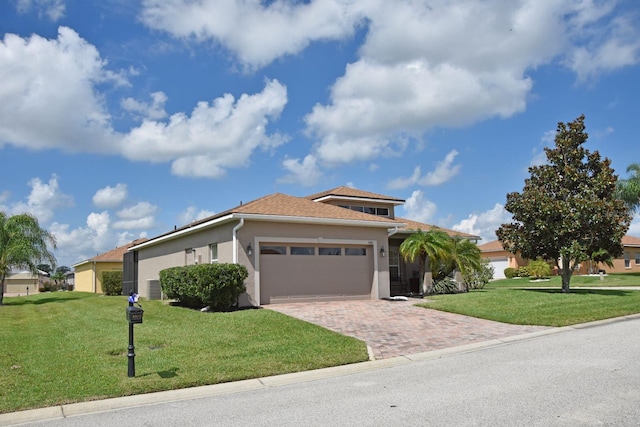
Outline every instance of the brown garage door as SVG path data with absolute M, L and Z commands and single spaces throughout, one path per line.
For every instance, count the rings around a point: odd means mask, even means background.
M 330 245 L 274 244 L 262 243 L 260 247 L 260 304 L 325 300 L 370 299 L 372 294 L 373 272 L 373 253 L 372 246 L 343 245 Z

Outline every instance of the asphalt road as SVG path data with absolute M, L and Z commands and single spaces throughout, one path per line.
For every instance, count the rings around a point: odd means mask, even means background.
M 555 333 L 524 340 L 496 344 L 475 350 L 449 354 L 436 359 L 404 362 L 358 373 L 199 398 L 175 401 L 57 419 L 31 424 L 41 426 L 298 426 L 541 426 L 640 426 L 640 317 L 584 327 L 564 329 Z

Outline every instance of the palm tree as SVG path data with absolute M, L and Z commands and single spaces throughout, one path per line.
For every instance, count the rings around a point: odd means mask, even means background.
M 463 278 L 473 271 L 478 271 L 481 267 L 481 252 L 477 245 L 469 240 L 456 236 L 451 238 L 450 238 L 448 254 L 445 260 L 449 274 L 455 270 L 459 271 Z M 461 283 L 460 282 L 459 289 L 460 290 Z
M 2 305 L 5 287 L 5 279 L 7 274 L 12 267 L 24 268 L 36 273 L 38 264 L 45 262 L 55 266 L 56 261 L 55 257 L 49 249 L 48 244 L 55 250 L 56 246 L 55 237 L 46 230 L 41 228 L 36 218 L 28 213 L 8 216 L 0 210 L 0 305 Z
M 627 167 L 627 173 L 632 173 L 630 177 L 627 179 L 618 180 L 617 187 L 618 197 L 625 202 L 630 211 L 632 212 L 636 210 L 640 211 L 640 163 L 633 163 Z
M 427 276 L 427 267 L 430 263 L 433 266 L 439 265 L 440 261 L 446 258 L 448 251 L 448 244 L 450 237 L 443 231 L 437 228 L 425 232 L 420 229 L 405 239 L 401 244 L 399 248 L 400 253 L 405 260 L 413 263 L 417 257 L 419 264 L 419 271 L 422 278 L 422 287 L 423 293 L 432 293 L 433 289 L 433 285 Z

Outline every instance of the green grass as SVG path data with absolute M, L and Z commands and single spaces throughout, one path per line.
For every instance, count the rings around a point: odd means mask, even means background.
M 45 406 L 233 381 L 352 363 L 369 359 L 363 342 L 266 309 L 252 309 L 223 313 L 206 313 L 168 305 L 160 301 L 143 301 L 144 323 L 135 325 L 136 378 L 127 377 L 128 324 L 125 316 L 126 297 L 106 297 L 80 292 L 59 292 L 22 297 L 4 297 L 5 306 L 0 306 L 0 385 L 0 413 Z
M 526 289 L 488 288 L 461 294 L 429 296 L 432 301 L 419 305 L 424 307 L 512 324 L 551 326 L 563 326 L 639 313 L 640 309 L 640 290 L 574 289 L 568 294 L 562 293 L 560 289 Z
M 579 275 L 572 275 L 570 283 L 571 288 L 590 287 L 609 287 L 640 286 L 640 273 L 626 273 L 624 274 L 609 274 L 604 276 L 602 281 L 599 276 Z M 561 276 L 551 276 L 548 281 L 533 281 L 529 278 L 522 278 L 502 279 L 491 282 L 488 286 L 492 288 L 499 287 L 554 287 L 561 288 Z

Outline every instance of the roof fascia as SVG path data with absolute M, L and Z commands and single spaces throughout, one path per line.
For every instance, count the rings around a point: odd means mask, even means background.
M 268 215 L 256 214 L 234 214 L 233 216 L 237 218 L 244 218 L 248 220 L 275 222 L 287 222 L 312 224 L 327 225 L 340 225 L 351 226 L 372 227 L 389 229 L 398 226 L 406 226 L 406 224 L 389 222 L 360 220 L 353 220 L 329 218 L 320 218 L 296 216 Z
M 137 250 L 163 242 L 171 240 L 204 229 L 223 224 L 232 220 L 235 218 L 234 214 L 230 214 L 189 227 L 176 231 L 154 239 L 151 239 L 127 249 L 127 251 Z

